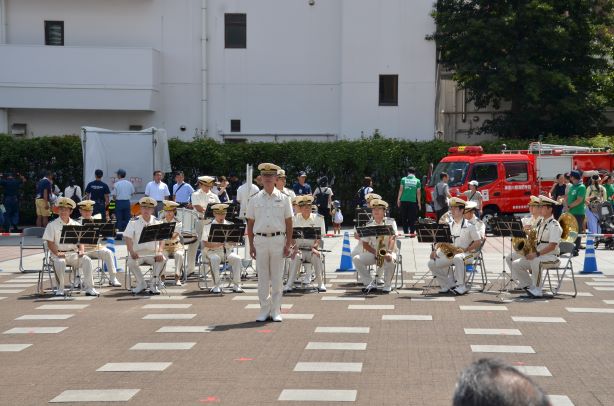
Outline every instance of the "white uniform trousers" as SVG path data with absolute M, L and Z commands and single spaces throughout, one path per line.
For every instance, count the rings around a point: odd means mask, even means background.
M 372 277 L 368 268 L 368 266 L 377 264 L 375 254 L 365 251 L 355 256 L 352 259 L 354 265 L 358 273 L 363 284 L 367 284 L 372 281 Z M 384 273 L 384 288 L 390 288 L 395 269 L 396 257 L 396 253 L 392 253 L 392 262 L 384 261 L 382 266 Z M 381 270 L 376 268 L 376 277 L 381 274 Z
M 224 255 L 222 250 L 207 251 L 206 255 L 209 259 L 213 277 L 214 281 L 215 287 L 221 287 L 220 268 L 221 262 Z M 227 251 L 227 262 L 232 268 L 233 282 L 236 286 L 240 285 L 241 279 L 241 258 L 237 254 Z
M 302 263 L 303 261 L 311 264 L 316 276 L 316 283 L 319 287 L 322 283 L 322 258 L 314 254 L 309 250 L 299 250 L 295 258 L 290 261 L 289 268 L 289 275 L 286 286 L 291 288 Z M 305 275 L 305 281 L 310 284 L 311 278 L 311 271 L 308 271 Z
M 270 237 L 258 236 L 257 234 L 254 238 L 254 245 L 256 252 L 256 268 L 258 275 L 258 293 L 261 310 L 261 314 L 268 313 L 272 315 L 277 315 L 281 314 L 281 303 L 283 287 L 283 267 L 284 263 L 283 250 L 285 243 L 285 235 Z
M 523 257 L 515 260 L 512 264 L 512 269 L 518 279 L 520 286 L 527 286 L 531 288 L 541 287 L 541 281 L 537 278 L 542 278 L 539 274 L 539 266 L 541 262 L 548 262 L 557 261 L 558 257 L 555 255 L 542 255 L 530 261 Z M 531 274 L 528 273 L 530 269 Z
M 510 271 L 512 280 L 517 281 L 521 280 L 520 279 L 517 274 L 513 268 L 512 263 L 516 260 L 523 257 L 519 254 L 513 251 L 510 255 L 506 255 L 505 257 L 505 261 Z M 519 287 L 522 288 L 529 285 L 520 284 Z
M 105 247 L 90 251 L 86 251 L 87 256 L 92 259 L 101 259 L 108 270 L 110 280 L 116 278 L 116 268 L 114 255 L 112 251 Z
M 129 256 L 128 263 L 128 267 L 130 272 L 134 274 L 138 285 L 141 286 L 146 286 L 143 274 L 140 268 L 140 265 L 153 265 L 153 274 L 152 276 L 154 284 L 157 284 L 159 280 L 159 277 L 163 270 L 167 260 L 165 257 L 163 261 L 156 262 L 153 255 L 142 256 L 139 253 L 140 257 L 136 260 Z
M 181 278 L 181 276 L 184 264 L 184 251 L 183 249 L 179 249 L 172 252 L 165 250 L 164 253 L 166 258 L 172 258 L 174 259 L 175 269 L 175 278 L 177 279 Z
M 65 285 L 65 274 L 66 266 L 72 266 L 75 272 L 79 272 L 79 269 L 83 274 L 83 286 L 87 289 L 94 288 L 94 285 L 92 273 L 92 266 L 91 259 L 87 256 L 79 257 L 77 253 L 66 253 L 65 258 L 61 258 L 54 256 L 52 258 L 57 281 L 60 289 L 63 289 Z
M 438 280 L 440 285 L 443 290 L 448 290 L 457 286 L 463 286 L 465 282 L 465 277 L 466 273 L 465 266 L 465 259 L 473 254 L 462 253 L 456 254 L 453 258 L 449 259 L 442 253 L 439 252 L 435 260 L 431 259 L 429 260 L 428 265 L 429 269 Z M 449 274 L 449 269 L 450 265 L 454 265 L 454 270 L 453 274 Z

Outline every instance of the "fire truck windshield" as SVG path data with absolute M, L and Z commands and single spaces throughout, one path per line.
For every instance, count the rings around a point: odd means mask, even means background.
M 448 185 L 452 187 L 460 186 L 464 184 L 467 173 L 469 166 L 468 162 L 453 161 L 455 162 L 440 162 L 434 170 L 431 178 L 428 184 L 428 186 L 434 187 L 439 181 L 439 177 L 440 173 L 445 172 L 449 175 L 449 180 Z

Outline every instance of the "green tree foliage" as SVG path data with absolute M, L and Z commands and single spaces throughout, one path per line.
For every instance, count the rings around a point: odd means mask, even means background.
M 454 72 L 454 78 L 461 88 L 467 89 L 469 98 L 479 108 L 503 106 L 507 113 L 485 123 L 481 130 L 511 137 L 536 138 L 538 134 L 581 135 L 592 133 L 606 122 L 603 113 L 606 106 L 614 106 L 614 41 L 612 28 L 614 24 L 614 0 L 437 0 L 433 14 L 438 30 L 428 38 L 436 40 L 441 65 Z

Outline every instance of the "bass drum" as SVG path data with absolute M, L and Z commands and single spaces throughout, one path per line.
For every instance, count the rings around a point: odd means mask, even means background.
M 198 213 L 194 210 L 183 208 L 177 208 L 176 211 L 176 219 L 182 223 L 182 232 L 181 234 L 184 244 L 187 245 L 197 242 L 198 238 L 198 232 L 199 222 Z

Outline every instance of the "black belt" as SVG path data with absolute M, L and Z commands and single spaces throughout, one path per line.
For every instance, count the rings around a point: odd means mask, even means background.
M 272 233 L 255 233 L 256 236 L 267 237 L 272 237 L 281 235 L 285 235 L 287 233 L 283 232 L 274 232 Z

